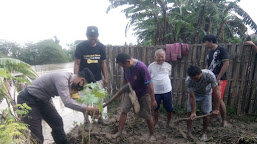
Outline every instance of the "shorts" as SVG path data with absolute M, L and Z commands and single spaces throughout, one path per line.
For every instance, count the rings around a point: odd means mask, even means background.
M 205 95 L 200 95 L 202 96 L 195 95 L 196 101 L 196 109 L 197 107 L 197 103 L 200 103 L 201 105 L 201 111 L 203 114 L 207 114 L 211 112 L 212 110 L 212 98 L 211 94 L 207 94 Z M 188 95 L 187 111 L 187 112 L 191 112 L 190 96 Z
M 227 84 L 227 80 L 221 80 L 221 84 L 219 86 L 220 94 L 220 98 L 223 100 L 225 89 Z M 214 96 L 214 92 L 213 91 L 212 96 Z
M 138 116 L 145 119 L 146 120 L 152 119 L 151 118 L 151 99 L 149 94 L 146 94 L 146 95 L 139 97 L 138 98 L 139 103 L 140 107 L 140 112 L 139 110 Z M 128 93 L 125 93 L 122 98 L 122 112 L 124 113 L 128 113 L 133 106 L 129 97 Z
M 158 111 L 160 107 L 161 101 L 163 101 L 163 105 L 167 112 L 173 112 L 172 99 L 172 95 L 171 90 L 170 92 L 162 94 L 155 94 L 155 99 L 157 103 L 158 107 L 153 111 Z

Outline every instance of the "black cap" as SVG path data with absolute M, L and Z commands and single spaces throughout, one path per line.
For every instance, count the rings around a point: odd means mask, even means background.
M 92 37 L 98 37 L 99 33 L 98 32 L 98 28 L 95 26 L 88 26 L 87 29 L 86 35 Z
M 89 68 L 85 68 L 77 74 L 82 77 L 84 77 L 87 81 L 87 83 L 91 83 L 91 82 L 95 83 L 96 82 L 95 78 L 93 74 Z

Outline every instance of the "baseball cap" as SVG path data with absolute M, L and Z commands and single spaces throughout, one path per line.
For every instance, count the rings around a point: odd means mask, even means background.
M 98 30 L 99 29 L 95 26 L 88 26 L 87 29 L 86 35 L 88 36 L 97 37 L 99 35 Z

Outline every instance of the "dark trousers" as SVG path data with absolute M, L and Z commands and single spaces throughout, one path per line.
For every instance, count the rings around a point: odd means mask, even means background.
M 55 140 L 54 134 L 55 135 L 61 133 L 63 133 L 60 135 L 64 135 L 66 139 L 66 136 L 63 129 L 63 121 L 61 117 L 58 113 L 54 106 L 51 103 L 51 101 L 45 102 L 44 102 L 29 94 L 26 88 L 19 94 L 17 102 L 20 104 L 26 103 L 30 108 L 31 106 L 32 110 L 29 111 L 28 115 L 23 118 L 24 123 L 28 124 L 31 131 L 32 137 L 36 139 L 38 143 L 43 143 L 44 139 L 42 132 L 42 118 L 45 120 L 52 129 L 52 134 Z

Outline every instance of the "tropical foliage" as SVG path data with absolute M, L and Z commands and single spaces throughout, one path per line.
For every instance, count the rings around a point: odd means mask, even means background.
M 155 45 L 178 42 L 195 43 L 201 43 L 202 37 L 208 33 L 211 33 L 217 35 L 220 42 L 238 42 L 245 39 L 246 37 L 247 26 L 250 26 L 255 32 L 257 29 L 257 25 L 245 11 L 237 5 L 240 0 L 229 1 L 227 0 L 109 0 L 111 4 L 107 9 L 107 14 L 112 9 L 120 7 L 125 15 L 130 20 L 126 27 L 126 31 L 131 27 L 138 38 L 139 43 L 147 45 L 151 44 Z
M 31 80 L 37 77 L 37 73 L 32 69 L 30 65 L 19 60 L 11 58 L 0 58 L 0 104 L 4 99 L 7 104 L 7 108 L 3 110 L 1 110 L 0 115 L 0 143 L 8 143 L 6 144 L 13 143 L 30 143 L 31 141 L 27 127 L 27 125 L 21 122 L 21 117 L 27 114 L 30 109 L 26 104 L 22 104 L 16 105 L 17 104 L 16 100 L 17 90 L 16 88 L 22 83 L 30 83 Z

